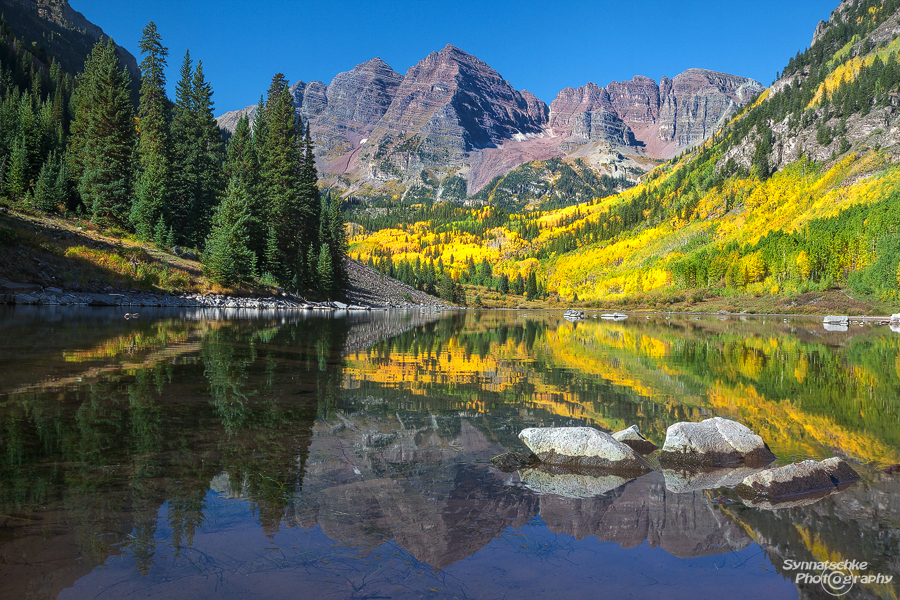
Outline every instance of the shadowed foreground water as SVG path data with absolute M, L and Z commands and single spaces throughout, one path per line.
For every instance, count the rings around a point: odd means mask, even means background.
M 107 309 L 0 307 L 0 598 L 600 598 L 832 598 L 819 584 L 798 584 L 790 561 L 868 561 L 864 575 L 900 575 L 900 475 L 884 474 L 878 467 L 900 462 L 900 335 L 874 325 L 827 333 L 819 320 L 641 316 L 615 323 L 594 319 L 570 324 L 555 313 L 494 312 L 329 314 L 219 311 L 146 311 L 135 321 Z M 527 426 L 589 424 L 610 432 L 635 424 L 659 445 L 669 424 L 716 415 L 737 419 L 761 434 L 782 462 L 842 455 L 863 477 L 848 489 L 796 507 L 746 506 L 726 484 L 736 475 L 653 472 L 633 480 L 497 471 L 488 460 L 501 452 L 525 450 L 516 435 Z M 898 583 L 856 583 L 843 598 L 898 598 Z

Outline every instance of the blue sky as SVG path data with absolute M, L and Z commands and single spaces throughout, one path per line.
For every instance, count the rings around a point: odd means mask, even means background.
M 809 45 L 816 23 L 827 18 L 839 0 L 697 0 L 683 1 L 629 0 L 538 2 L 530 0 L 398 0 L 387 2 L 376 0 L 179 0 L 132 2 L 117 0 L 70 0 L 70 5 L 142 60 L 137 45 L 146 22 L 154 21 L 170 53 L 168 77 L 171 96 L 185 50 L 203 62 L 204 73 L 213 86 L 216 115 L 256 103 L 276 72 L 283 72 L 292 83 L 297 80 L 329 82 L 337 74 L 378 55 L 400 74 L 430 53 L 450 43 L 482 59 L 518 89 L 527 89 L 549 104 L 560 89 L 592 82 L 602 86 L 643 74 L 656 80 L 696 67 L 751 77 L 768 86 L 790 57 Z

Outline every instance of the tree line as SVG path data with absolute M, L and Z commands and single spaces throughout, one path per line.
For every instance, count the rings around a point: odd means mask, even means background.
M 48 66 L 0 23 L 0 193 L 40 211 L 83 215 L 99 226 L 133 233 L 138 239 L 165 247 L 183 246 L 200 250 L 205 272 L 213 282 L 228 285 L 254 281 L 327 297 L 339 296 L 346 283 L 346 237 L 340 200 L 319 194 L 314 151 L 309 129 L 295 113 L 284 74 L 276 74 L 265 97 L 261 97 L 254 124 L 245 116 L 227 145 L 213 115 L 213 91 L 203 72 L 203 64 L 185 53 L 173 102 L 166 95 L 167 50 L 153 21 L 146 26 L 139 44 L 142 55 L 139 105 L 132 102 L 130 75 L 120 62 L 112 39 L 98 40 L 77 77 L 65 74 L 55 60 Z

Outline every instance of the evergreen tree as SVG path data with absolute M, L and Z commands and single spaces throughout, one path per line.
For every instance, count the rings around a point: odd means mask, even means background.
M 60 187 L 60 173 L 61 165 L 54 150 L 43 164 L 35 185 L 33 201 L 35 208 L 45 212 L 57 212 L 59 206 L 65 204 L 65 188 Z
M 317 267 L 318 287 L 320 292 L 327 298 L 332 298 L 334 291 L 334 287 L 333 268 L 331 256 L 331 251 L 327 244 L 322 244 L 318 256 Z
M 509 280 L 508 275 L 504 273 L 501 277 L 499 288 L 500 292 L 505 295 L 509 293 L 510 286 L 509 285 Z
M 141 51 L 145 56 L 141 64 L 142 79 L 138 112 L 138 142 L 139 172 L 135 188 L 136 198 L 129 217 L 139 238 L 148 240 L 155 236 L 153 226 L 161 220 L 171 218 L 167 211 L 170 170 L 169 102 L 165 90 L 166 81 L 164 72 L 168 51 L 162 44 L 155 23 L 150 21 L 144 29 L 139 45 Z
M 329 198 L 329 212 L 328 217 L 330 233 L 330 249 L 336 290 L 343 290 L 347 287 L 348 276 L 345 261 L 347 255 L 348 247 L 345 225 L 340 198 L 333 198 Z M 416 272 L 420 269 L 417 265 Z
M 438 288 L 439 297 L 450 303 L 454 303 L 455 289 L 455 283 L 451 276 L 444 274 L 441 279 Z
M 202 61 L 198 61 L 195 71 L 188 51 L 182 64 L 179 81 L 176 87 L 176 100 L 172 126 L 173 148 L 173 198 L 171 211 L 179 224 L 176 236 L 187 244 L 199 247 L 208 235 L 211 217 L 224 181 L 222 176 L 223 146 L 220 132 L 213 116 L 213 92 L 203 73 Z
M 224 200 L 215 210 L 211 232 L 205 243 L 205 251 L 203 255 L 204 271 L 215 282 L 226 286 L 255 277 L 257 257 L 249 248 L 249 226 L 251 218 L 250 200 L 246 187 L 236 178 L 229 181 Z
M 167 232 L 166 222 L 162 213 L 160 213 L 155 227 L 153 230 L 153 242 L 157 247 L 162 248 L 166 246 Z
M 300 124 L 295 142 L 297 187 L 297 212 L 302 221 L 303 225 L 300 231 L 300 243 L 305 244 L 311 243 L 316 244 L 322 243 L 317 238 L 321 228 L 321 220 L 326 220 L 326 215 L 320 212 L 320 196 L 318 188 L 313 143 L 311 139 L 310 124 L 307 123 L 304 137 L 302 123 Z
M 251 217 L 248 226 L 250 239 L 249 246 L 256 256 L 258 266 L 264 263 L 267 235 L 267 221 L 266 204 L 263 197 L 259 192 L 259 164 L 251 130 L 249 116 L 243 115 L 239 120 L 235 130 L 228 143 L 226 160 L 224 164 L 224 176 L 229 185 L 233 181 L 242 186 L 244 192 L 250 200 L 249 208 Z
M 266 128 L 265 138 L 260 153 L 260 167 L 262 186 L 269 208 L 269 222 L 271 226 L 269 249 L 273 251 L 267 258 L 267 268 L 282 286 L 296 284 L 296 277 L 303 275 L 300 232 L 304 225 L 303 214 L 298 210 L 297 197 L 295 142 L 298 136 L 296 121 L 291 100 L 283 74 L 274 75 L 263 111 Z
M 76 129 L 80 133 L 69 155 L 75 154 L 79 170 L 78 189 L 95 222 L 99 224 L 124 223 L 129 212 L 133 183 L 133 157 L 135 146 L 134 113 L 130 93 L 130 75 L 121 67 L 113 41 L 109 39 L 106 43 L 98 42 L 89 62 L 96 63 L 86 67 L 82 82 L 78 89 L 76 104 L 76 120 L 83 120 Z
M 27 176 L 27 154 L 24 139 L 19 138 L 13 146 L 6 175 L 5 186 L 7 193 L 14 199 L 20 199 L 24 198 L 28 183 Z
M 214 116 L 213 92 L 211 86 L 204 78 L 202 61 L 198 61 L 192 83 L 193 106 L 195 111 L 195 133 L 194 142 L 197 147 L 197 183 L 192 205 L 191 216 L 193 231 L 189 242 L 198 246 L 208 234 L 212 215 L 219 195 L 223 188 L 222 167 L 224 156 L 222 137 Z
M 532 300 L 536 299 L 538 291 L 536 278 L 535 271 L 532 270 L 529 274 L 527 282 L 525 291 L 527 300 Z
M 192 93 L 193 79 L 193 69 L 189 51 L 187 51 L 181 65 L 179 79 L 176 84 L 175 101 L 171 126 L 172 178 L 169 188 L 170 200 L 168 210 L 172 222 L 175 227 L 175 236 L 179 243 L 186 243 L 192 237 L 193 229 L 190 219 L 197 179 L 197 148 L 193 142 L 196 110 Z

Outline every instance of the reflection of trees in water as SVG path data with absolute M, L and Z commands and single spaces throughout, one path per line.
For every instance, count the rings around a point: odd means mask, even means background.
M 80 384 L 17 392 L 0 403 L 0 514 L 38 514 L 41 506 L 60 506 L 59 520 L 39 527 L 77 532 L 77 550 L 98 565 L 124 540 L 142 572 L 147 572 L 157 553 L 154 543 L 161 531 L 169 532 L 176 555 L 191 545 L 208 509 L 206 497 L 212 479 L 225 473 L 235 493 L 249 499 L 266 533 L 277 531 L 288 518 L 301 525 L 323 519 L 338 540 L 342 531 L 378 546 L 393 532 L 404 548 L 443 567 L 491 542 L 511 522 L 522 523 L 537 512 L 538 502 L 530 492 L 504 485 L 481 461 L 505 448 L 523 450 L 516 437 L 524 424 L 636 423 L 658 434 L 673 420 L 698 418 L 700 410 L 717 410 L 707 390 L 714 386 L 722 393 L 751 385 L 766 407 L 793 406 L 799 415 L 828 415 L 860 439 L 888 439 L 896 429 L 898 339 L 878 333 L 842 338 L 842 346 L 827 346 L 819 338 L 747 325 L 741 333 L 722 324 L 584 323 L 574 326 L 512 313 L 462 313 L 406 329 L 401 321 L 384 330 L 401 332 L 347 359 L 362 376 L 350 382 L 343 354 L 353 327 L 337 319 L 220 322 L 146 321 L 99 342 L 77 355 L 79 369 L 98 367 L 96 378 Z M 826 500 L 834 515 L 810 507 L 783 514 L 726 509 L 738 523 L 770 539 L 846 553 L 900 555 L 895 532 L 878 530 L 884 495 L 874 490 L 858 496 L 867 513 L 842 513 L 837 503 L 854 489 Z M 576 533 L 631 543 L 632 521 L 616 521 L 614 508 L 632 508 L 633 522 L 652 523 L 648 494 L 636 484 L 603 500 L 580 501 L 585 527 Z M 335 474 L 321 472 L 326 461 L 308 460 L 315 418 L 344 432 Z M 572 501 L 543 501 L 542 511 L 560 516 L 554 530 L 562 531 L 574 510 Z M 403 379 L 390 382 L 366 378 L 410 359 Z M 803 538 L 795 523 L 808 521 L 819 531 L 845 531 L 827 539 Z M 710 509 L 699 492 L 676 515 L 691 514 L 696 503 L 713 517 L 725 508 Z M 363 453 L 360 463 L 344 464 L 346 448 Z M 413 391 L 410 383 L 417 374 L 432 377 Z M 711 541 L 719 535 L 718 522 L 708 519 Z M 352 466 L 380 485 L 370 488 Z M 485 452 L 462 459 L 462 454 L 476 446 Z M 33 535 L 37 529 L 22 527 L 13 536 Z M 672 543 L 689 538 L 675 529 Z M 480 369 L 465 371 L 467 361 Z
M 761 320 L 667 319 L 661 316 L 618 323 L 590 319 L 579 323 L 567 323 L 548 316 L 526 316 L 516 313 L 468 313 L 435 324 L 418 327 L 350 356 L 352 384 L 359 390 L 378 397 L 413 396 L 429 407 L 478 405 L 477 410 L 494 410 L 503 405 L 543 411 L 565 419 L 586 420 L 610 430 L 634 424 L 660 444 L 669 425 L 680 420 L 696 421 L 718 413 L 745 421 L 789 457 L 828 456 L 835 446 L 851 457 L 888 462 L 900 461 L 896 440 L 900 437 L 900 413 L 896 399 L 900 394 L 900 338 L 884 328 L 867 327 L 845 334 L 822 335 L 819 321 L 774 322 Z
M 164 505 L 175 553 L 190 545 L 202 523 L 209 483 L 222 470 L 244 485 L 244 492 L 255 507 L 261 523 L 269 531 L 277 530 L 289 501 L 299 489 L 312 423 L 320 406 L 336 405 L 343 367 L 336 351 L 344 342 L 347 327 L 334 319 L 314 319 L 302 322 L 222 322 L 146 321 L 112 339 L 96 341 L 97 351 L 82 350 L 73 366 L 98 374 L 90 383 L 12 394 L 0 406 L 0 514 L 30 513 L 41 506 L 59 506 L 63 513 L 41 527 L 77 531 L 78 554 L 92 558 L 92 564 L 100 564 L 123 538 L 143 574 L 154 561 L 160 507 Z M 36 529 L 22 525 L 15 535 L 30 537 Z M 177 351 L 189 339 L 197 339 L 199 344 Z M 115 341 L 125 335 L 133 342 Z

